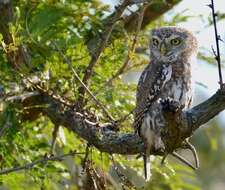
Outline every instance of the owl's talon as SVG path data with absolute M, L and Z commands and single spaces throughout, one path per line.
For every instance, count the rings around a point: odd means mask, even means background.
M 182 109 L 182 107 L 179 102 L 174 100 L 175 99 L 169 98 L 165 98 L 167 99 L 162 99 L 160 102 L 162 106 L 162 109 L 165 111 L 170 112 L 174 112 L 174 113 Z
M 173 27 L 163 27 L 161 28 L 152 30 L 151 35 L 150 47 L 151 59 L 150 64 L 145 68 L 140 77 L 137 88 L 136 98 L 136 107 L 134 111 L 134 128 L 145 142 L 145 146 L 144 148 L 146 155 L 143 155 L 145 159 L 149 157 L 150 152 L 158 149 L 160 144 L 159 141 L 165 133 L 166 138 L 172 138 L 180 135 L 175 127 L 179 128 L 179 117 L 183 108 L 189 108 L 192 99 L 191 88 L 192 90 L 191 79 L 191 64 L 193 56 L 196 55 L 197 45 L 197 40 L 192 34 L 185 29 Z M 193 165 L 184 158 L 175 152 L 174 151 L 173 147 L 165 147 L 164 156 L 162 162 L 163 163 L 167 155 L 170 154 L 177 158 L 187 165 L 194 169 L 197 169 Z M 171 38 L 171 34 L 175 34 L 181 36 L 178 38 Z M 146 165 L 146 159 L 145 162 L 145 174 L 147 174 Z M 174 48 L 170 48 L 175 46 L 180 48 Z M 180 138 L 174 140 L 180 140 Z M 177 134 L 172 134 L 174 132 Z

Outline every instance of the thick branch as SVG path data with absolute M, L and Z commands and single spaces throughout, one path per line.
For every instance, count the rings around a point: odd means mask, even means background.
M 145 11 L 145 12 L 141 28 L 143 29 L 151 22 L 155 20 L 165 13 L 166 12 L 171 9 L 180 2 L 182 1 L 180 0 L 167 0 L 167 4 L 163 1 L 159 2 L 160 1 L 150 4 Z M 125 28 L 128 32 L 132 32 L 135 31 L 138 20 L 138 13 L 136 12 L 125 18 Z
M 101 126 L 97 123 L 92 122 L 87 119 L 81 114 L 75 111 L 71 108 L 64 105 L 51 97 L 41 94 L 43 95 L 33 94 L 38 97 L 31 99 L 35 100 L 33 104 L 36 105 L 38 99 L 38 103 L 48 105 L 48 107 L 42 107 L 42 113 L 49 117 L 53 122 L 61 125 L 72 131 L 82 138 L 86 140 L 89 144 L 94 146 L 98 149 L 103 152 L 123 154 L 137 154 L 143 151 L 143 143 L 141 139 L 136 135 L 132 133 L 127 134 L 115 132 L 110 130 L 105 126 Z M 193 133 L 196 130 L 203 124 L 207 122 L 215 116 L 225 109 L 225 91 L 220 90 L 210 98 L 204 102 L 198 105 L 187 111 L 182 113 L 181 121 L 182 123 L 180 132 L 182 137 L 185 138 L 190 137 Z M 157 155 L 161 155 L 163 152 L 152 152 L 152 154 Z M 32 100 L 30 103 L 32 104 Z
M 207 100 L 200 104 L 194 107 L 187 112 L 188 117 L 190 118 L 192 122 L 191 127 L 192 131 L 194 131 L 200 127 L 203 124 L 207 122 L 218 114 L 225 109 L 225 91 L 223 90 L 218 90 L 214 95 Z
M 65 127 L 72 131 L 82 138 L 86 140 L 89 144 L 94 146 L 103 152 L 125 154 L 136 154 L 143 151 L 143 142 L 138 136 L 132 133 L 126 134 L 119 133 L 109 130 L 106 126 L 101 127 L 98 123 L 91 122 L 80 113 L 76 112 L 69 104 L 65 104 L 56 97 L 48 95 L 48 93 L 44 93 L 39 88 L 40 93 L 30 93 L 26 96 L 18 96 L 13 99 L 8 98 L 8 101 L 19 101 L 25 107 L 32 108 L 31 113 L 35 110 L 36 114 L 34 118 L 38 117 L 39 113 L 42 113 L 49 117 L 52 121 Z M 184 139 L 188 137 L 203 124 L 211 119 L 223 110 L 225 109 L 225 91 L 220 90 L 206 101 L 185 112 L 180 115 L 180 136 Z M 12 8 L 10 0 L 0 0 L 0 18 L 2 18 L 0 24 L 0 31 L 3 35 L 4 41 L 7 45 L 13 43 L 11 35 L 9 32 L 9 23 L 12 19 Z M 26 54 L 22 47 L 18 47 L 17 51 L 7 52 L 8 59 L 15 68 L 22 64 L 26 63 Z M 103 37 L 103 43 L 98 52 L 97 57 L 93 57 L 94 61 L 90 63 L 91 71 L 98 60 L 101 53 L 105 47 L 113 27 L 109 26 L 106 30 L 106 37 Z M 111 23 L 113 25 L 122 13 L 127 4 L 124 4 L 124 8 L 115 16 Z M 168 10 L 161 7 L 157 12 Z M 83 80 L 87 82 L 91 75 L 87 74 L 87 79 Z M 161 154 L 161 152 L 152 152 L 152 154 Z M 147 9 L 146 13 L 150 14 Z M 40 108 L 36 106 L 40 104 Z M 167 141 L 170 141 L 169 136 Z M 42 107 L 41 105 L 46 105 Z M 85 92 L 84 88 L 83 92 Z
M 113 153 L 126 154 L 136 154 L 142 152 L 143 147 L 141 139 L 136 135 L 132 134 L 120 134 L 116 132 L 110 130 L 106 127 L 102 126 L 101 127 L 96 123 L 89 121 L 81 114 L 75 112 L 71 110 L 68 110 L 63 113 L 60 110 L 60 105 L 56 103 L 52 103 L 44 112 L 54 123 L 59 123 L 63 126 L 77 134 L 79 136 L 86 140 L 89 144 L 94 146 L 103 152 Z

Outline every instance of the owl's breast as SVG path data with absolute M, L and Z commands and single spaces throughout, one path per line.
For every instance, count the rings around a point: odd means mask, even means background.
M 169 81 L 166 84 L 162 92 L 162 94 L 161 98 L 165 98 L 169 97 L 177 101 L 182 105 L 186 107 L 188 107 L 192 98 L 192 87 L 191 83 L 192 83 L 190 79 L 186 79 L 182 77 L 178 77 L 180 78 L 173 78 Z

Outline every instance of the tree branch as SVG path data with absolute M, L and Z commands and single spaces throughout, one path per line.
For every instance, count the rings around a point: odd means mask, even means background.
M 80 154 L 84 154 L 85 153 L 75 152 L 77 151 L 73 151 L 71 152 L 66 154 L 54 156 L 54 155 L 49 156 L 45 156 L 42 158 L 38 160 L 36 160 L 30 163 L 26 164 L 22 166 L 14 167 L 13 168 L 0 170 L 0 175 L 7 174 L 18 171 L 23 170 L 25 170 L 33 168 L 35 165 L 40 164 L 45 164 L 46 162 L 53 161 L 60 161 L 66 157 L 68 156 L 72 156 Z
M 158 18 L 166 12 L 171 9 L 180 2 L 182 1 L 180 0 L 167 0 L 167 3 L 163 2 L 165 1 L 158 2 L 154 2 L 149 5 L 145 11 L 142 24 L 141 27 L 141 29 L 143 29 L 150 23 Z M 125 28 L 128 32 L 132 32 L 135 31 L 138 20 L 138 12 L 142 11 L 141 10 L 140 8 L 138 11 L 124 18 L 125 22 Z
M 100 87 L 98 91 L 100 91 L 107 86 L 112 83 L 112 81 L 118 77 L 125 72 L 126 69 L 130 63 L 130 59 L 135 50 L 135 48 L 138 38 L 139 31 L 140 31 L 143 20 L 144 13 L 147 6 L 145 3 L 141 8 L 141 10 L 138 16 L 139 16 L 139 18 L 135 33 L 134 37 L 133 38 L 131 46 L 129 48 L 127 55 L 123 64 L 116 73 L 112 75 L 112 77 L 105 81 L 101 87 Z
M 215 12 L 214 2 L 215 1 L 211 0 L 211 4 L 208 6 L 210 7 L 212 11 L 212 15 L 214 28 L 215 35 L 216 47 L 216 52 L 212 47 L 213 51 L 213 52 L 215 56 L 216 61 L 217 61 L 218 66 L 219 82 L 221 90 L 223 88 L 224 88 L 222 73 L 221 68 L 221 62 L 220 51 L 219 42 L 221 39 L 219 35 L 218 34 L 216 19 L 217 15 Z
M 101 125 L 98 123 L 93 122 L 87 119 L 83 114 L 79 113 L 57 101 L 51 97 L 45 94 L 34 94 L 35 98 L 29 103 L 37 105 L 37 99 L 39 104 L 44 104 L 49 106 L 42 108 L 42 113 L 50 118 L 53 123 L 57 123 L 60 125 L 65 127 L 87 141 L 91 145 L 95 147 L 102 152 L 124 154 L 137 154 L 143 152 L 144 148 L 142 140 L 136 134 L 132 133 L 120 133 L 109 130 L 106 125 Z M 191 136 L 201 125 L 207 122 L 215 116 L 225 109 L 225 91 L 220 90 L 207 100 L 200 104 L 186 111 L 182 112 L 179 118 L 181 123 L 179 127 L 181 139 L 185 140 L 184 139 Z M 159 151 L 153 151 L 152 154 L 157 155 L 162 155 L 163 153 Z M 172 139 L 168 137 L 167 141 L 171 141 Z
M 102 110 L 106 116 L 110 121 L 114 121 L 113 117 L 110 114 L 106 109 L 104 105 L 100 102 L 90 90 L 84 83 L 80 78 L 77 73 L 73 67 L 73 66 L 71 62 L 62 51 L 57 45 L 55 45 L 58 51 L 61 55 L 66 64 L 68 64 L 70 69 L 72 72 L 72 73 L 75 78 L 86 91 L 92 99 L 101 110 L 102 108 Z
M 102 53 L 106 46 L 110 36 L 115 24 L 120 18 L 126 8 L 130 3 L 130 0 L 124 0 L 122 4 L 118 6 L 118 7 L 113 15 L 114 16 L 111 16 L 105 26 L 105 30 L 104 31 L 101 35 L 101 40 L 96 43 L 95 44 L 95 48 L 96 50 L 90 52 L 91 54 L 91 59 L 86 69 L 84 74 L 83 81 L 84 85 L 88 86 L 88 81 L 92 75 L 93 69 L 95 65 L 98 61 Z M 84 97 L 86 89 L 85 89 L 83 85 L 78 89 L 79 94 L 78 103 L 79 101 L 79 105 L 82 109 L 84 102 Z
M 106 23 L 104 28 L 106 28 L 102 34 L 97 35 L 97 37 L 94 37 L 88 41 L 87 45 L 91 55 L 91 59 L 88 65 L 84 74 L 83 81 L 83 82 L 87 87 L 88 85 L 88 81 L 92 75 L 93 69 L 95 65 L 98 61 L 101 55 L 107 44 L 111 34 L 116 22 L 119 20 L 122 14 L 128 5 L 130 5 L 143 2 L 143 1 L 136 0 L 138 1 L 132 0 L 124 0 L 122 4 L 117 7 L 115 13 L 110 16 L 106 19 L 105 18 L 105 23 Z M 164 13 L 169 10 L 175 5 L 181 1 L 182 0 L 174 0 L 176 1 L 167 0 L 166 4 L 165 2 L 147 3 L 151 4 L 144 10 L 143 21 L 140 28 L 142 29 L 151 22 L 156 19 Z M 140 19 L 139 16 L 142 15 L 142 7 L 140 7 L 140 9 L 132 14 L 124 18 L 124 25 L 125 29 L 129 32 L 132 32 L 136 30 L 138 23 Z M 79 106 L 83 108 L 84 101 L 84 97 L 86 89 L 82 86 L 79 89 L 79 97 L 77 102 L 79 102 Z M 151 0 L 147 1 L 151 2 Z
M 186 113 L 192 122 L 191 125 L 191 131 L 195 131 L 196 130 L 202 125 L 207 122 L 218 114 L 225 109 L 225 91 L 224 89 L 220 89 L 222 90 L 219 90 L 211 97 L 207 100 L 189 110 Z
M 87 116 L 80 113 L 72 107 L 70 103 L 62 101 L 60 97 L 56 97 L 44 91 L 40 88 L 36 89 L 41 93 L 30 93 L 26 96 L 21 95 L 14 98 L 4 100 L 7 101 L 13 101 L 20 102 L 23 107 L 30 107 L 40 105 L 44 105 L 37 113 L 41 112 L 42 113 L 50 118 L 52 122 L 65 127 L 87 141 L 90 145 L 94 146 L 103 152 L 123 154 L 136 154 L 143 151 L 143 142 L 138 136 L 132 133 L 125 134 L 112 131 L 105 125 L 101 125 L 94 120 L 94 121 L 87 118 Z M 180 115 L 177 115 L 176 120 L 179 125 L 175 130 L 179 130 L 179 137 L 180 142 L 186 138 L 191 136 L 200 126 L 208 121 L 223 110 L 225 109 L 225 93 L 223 89 L 220 90 L 206 101 L 191 109 L 180 113 Z M 123 7 L 112 20 L 111 25 L 106 28 L 106 37 L 103 38 L 102 45 L 98 50 L 97 57 L 93 58 L 94 60 L 89 66 L 91 73 L 94 66 L 97 62 L 108 40 L 109 36 L 112 31 L 112 26 L 123 12 L 129 1 L 124 1 Z M 15 65 L 24 62 L 26 56 L 18 50 L 11 55 L 8 51 L 7 53 L 8 59 Z M 7 14 L 11 14 L 11 0 L 0 1 L 0 18 L 6 18 Z M 9 21 L 6 20 L 2 26 L 6 28 L 4 30 L 0 28 L 0 32 L 3 33 L 4 40 L 6 44 L 8 38 L 11 40 L 9 33 Z M 169 142 L 174 140 L 167 135 L 165 141 Z M 160 155 L 163 153 L 155 150 L 152 154 Z M 17 54 L 23 58 L 20 59 L 14 59 Z M 91 75 L 87 74 L 87 82 Z M 9 43 L 13 43 L 10 40 Z

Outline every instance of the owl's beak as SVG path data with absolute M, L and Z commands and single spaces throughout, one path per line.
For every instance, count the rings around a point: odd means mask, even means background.
M 167 51 L 166 47 L 163 43 L 160 48 L 160 52 L 163 56 L 164 55 L 168 52 Z

